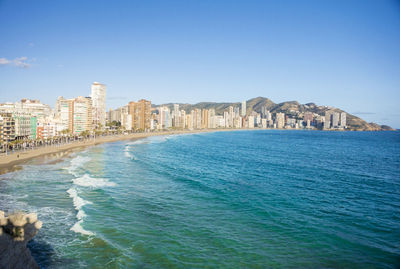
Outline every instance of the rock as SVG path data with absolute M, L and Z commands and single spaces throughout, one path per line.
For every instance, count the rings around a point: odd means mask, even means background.
M 14 226 L 19 227 L 21 227 L 28 223 L 27 222 L 25 215 L 21 212 L 20 212 L 13 214 L 8 217 L 9 222 Z
M 34 225 L 35 225 L 35 228 L 39 230 L 40 229 L 41 229 L 43 223 L 41 221 L 37 221 Z
M 33 213 L 30 213 L 26 215 L 27 222 L 31 224 L 35 223 L 37 220 L 37 214 Z
M 0 268 L 13 268 L 17 269 L 28 268 L 40 268 L 31 255 L 30 251 L 26 246 L 29 241 L 34 237 L 42 226 L 42 222 L 37 220 L 37 216 L 35 213 L 25 214 L 21 212 L 15 213 L 5 217 L 4 211 L 0 211 Z

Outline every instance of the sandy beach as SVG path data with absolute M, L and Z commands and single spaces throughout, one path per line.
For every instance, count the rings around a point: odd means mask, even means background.
M 23 151 L 7 155 L 0 156 L 0 174 L 6 173 L 21 169 L 20 165 L 35 159 L 42 159 L 45 157 L 49 157 L 53 159 L 58 159 L 65 156 L 74 151 L 82 149 L 89 146 L 92 146 L 104 143 L 126 140 L 134 140 L 153 136 L 196 133 L 224 131 L 233 131 L 236 129 L 206 129 L 202 130 L 182 130 L 158 132 L 140 133 L 136 133 L 125 135 L 120 135 L 101 137 L 84 141 L 74 142 L 63 145 L 55 145 L 37 148 L 32 150 Z

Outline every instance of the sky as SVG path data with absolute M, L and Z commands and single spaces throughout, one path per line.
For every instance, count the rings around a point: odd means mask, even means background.
M 145 98 L 156 104 L 169 103 L 195 103 L 204 101 L 223 102 L 236 102 L 260 96 L 269 98 L 276 103 L 295 100 L 301 103 L 313 102 L 317 104 L 337 107 L 367 120 L 400 128 L 400 2 L 392 0 L 280 1 L 235 0 L 129 1 L 72 1 L 40 1 L 0 0 L 0 102 L 14 102 L 24 98 L 37 99 L 54 107 L 57 96 L 69 98 L 80 96 L 90 96 L 90 83 L 97 81 L 107 85 L 107 108 L 116 108 L 134 100 Z

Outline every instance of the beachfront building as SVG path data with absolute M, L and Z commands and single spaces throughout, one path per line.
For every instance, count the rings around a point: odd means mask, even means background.
M 324 129 L 341 129 L 346 128 L 346 114 L 347 113 L 343 112 L 340 113 L 333 110 L 329 110 L 325 112 L 325 118 Z
M 202 117 L 201 109 L 195 109 L 193 112 L 193 125 L 194 123 L 193 128 L 196 129 L 201 129 L 201 125 Z
M 12 115 L 12 113 L 0 113 L 0 143 L 8 143 L 15 140 L 15 121 Z
M 55 109 L 55 117 L 59 122 L 61 126 L 60 131 L 65 130 L 67 130 L 69 128 L 70 102 L 73 100 L 71 99 L 65 99 L 65 98 L 61 96 L 57 98 Z
M 100 126 L 104 127 L 106 123 L 106 85 L 102 84 L 98 82 L 94 82 L 91 86 L 92 111 L 92 117 L 93 123 L 96 128 L 99 128 Z
M 52 114 L 52 110 L 50 106 L 46 104 L 42 104 L 39 100 L 23 99 L 22 98 L 20 103 L 17 102 L 17 107 L 20 106 L 19 109 L 25 113 L 27 113 L 34 117 L 39 118 L 44 118 L 48 117 Z
M 340 127 L 342 128 L 346 128 L 346 113 L 344 112 L 343 111 L 340 115 Z
M 201 116 L 201 126 L 199 126 L 203 129 L 204 129 L 208 128 L 209 112 L 207 109 L 202 109 Z
M 53 121 L 41 121 L 37 123 L 37 138 L 43 139 L 47 139 L 56 136 L 57 132 L 57 126 L 55 122 Z
M 27 139 L 31 138 L 31 115 L 27 113 L 17 112 L 18 113 L 13 113 L 13 117 L 15 122 L 15 138 L 18 139 Z
M 339 127 L 339 123 L 340 115 L 338 112 L 334 112 L 331 117 L 331 124 L 332 126 L 330 127 L 334 128 L 338 128 Z
M 122 112 L 122 108 L 116 108 L 118 109 L 112 110 L 110 109 L 108 113 L 108 122 L 112 123 L 113 122 L 121 122 L 122 113 L 120 112 Z
M 93 126 L 92 117 L 93 113 L 92 108 L 92 101 L 90 97 L 85 97 L 79 96 L 79 97 L 70 99 L 66 99 L 63 97 L 58 97 L 55 108 L 55 114 L 54 118 L 48 117 L 45 119 L 38 120 L 39 126 L 39 131 L 44 132 L 50 134 L 52 134 L 54 129 L 56 134 L 66 130 L 73 134 L 79 134 L 85 131 L 91 131 Z M 51 131 L 46 131 L 44 126 L 52 126 L 47 128 Z
M 169 124 L 171 116 L 170 113 L 169 108 L 166 106 L 162 106 L 158 108 L 158 129 L 167 129 L 171 126 Z
M 244 117 L 245 117 L 247 113 L 246 110 L 247 109 L 246 106 L 246 101 L 243 101 L 241 105 L 241 109 L 242 111 L 241 116 Z
M 330 129 L 331 127 L 332 114 L 335 112 L 333 110 L 329 110 L 325 112 L 325 118 L 324 127 L 322 128 L 326 129 Z
M 50 116 L 52 113 L 51 107 L 48 105 L 40 103 L 40 100 L 21 99 L 21 102 L 17 102 L 13 103 L 9 102 L 0 104 L 0 113 L 8 113 L 19 114 L 23 113 L 25 114 L 29 114 L 32 116 L 39 118 L 44 118 Z
M 74 134 L 78 135 L 85 131 L 92 131 L 92 101 L 90 97 L 84 97 L 80 96 L 69 100 L 69 125 L 68 129 Z
M 249 116 L 248 119 L 248 128 L 253 129 L 255 126 L 255 120 L 254 116 Z
M 143 99 L 136 102 L 129 102 L 128 107 L 128 112 L 132 117 L 132 127 L 134 130 L 138 130 L 145 131 L 150 129 L 151 111 L 151 102 Z
M 276 128 L 280 129 L 284 127 L 285 125 L 285 114 L 283 113 L 276 113 Z

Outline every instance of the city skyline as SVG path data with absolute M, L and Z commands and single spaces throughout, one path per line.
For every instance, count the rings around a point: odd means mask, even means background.
M 166 3 L 155 1 L 144 3 L 134 2 L 130 3 L 118 2 L 111 5 L 106 2 L 87 3 L 71 2 L 44 2 L 40 3 L 1 1 L 0 6 L 0 24 L 9 26 L 0 29 L 0 33 L 4 40 L 0 46 L 0 103 L 9 101 L 14 102 L 23 98 L 39 99 L 44 103 L 53 105 L 57 96 L 76 97 L 87 91 L 87 85 L 94 81 L 101 81 L 107 85 L 107 109 L 120 107 L 128 100 L 148 99 L 157 104 L 169 103 L 228 102 L 247 100 L 257 96 L 264 96 L 279 103 L 293 99 L 302 103 L 314 102 L 319 105 L 339 107 L 366 120 L 399 128 L 400 73 L 398 74 L 400 58 L 397 46 L 400 42 L 399 28 L 400 24 L 399 5 L 394 1 L 376 1 L 324 2 L 312 1 L 280 3 L 251 1 L 230 3 L 226 1 L 189 3 L 174 1 Z M 105 14 L 100 19 L 97 14 Z

